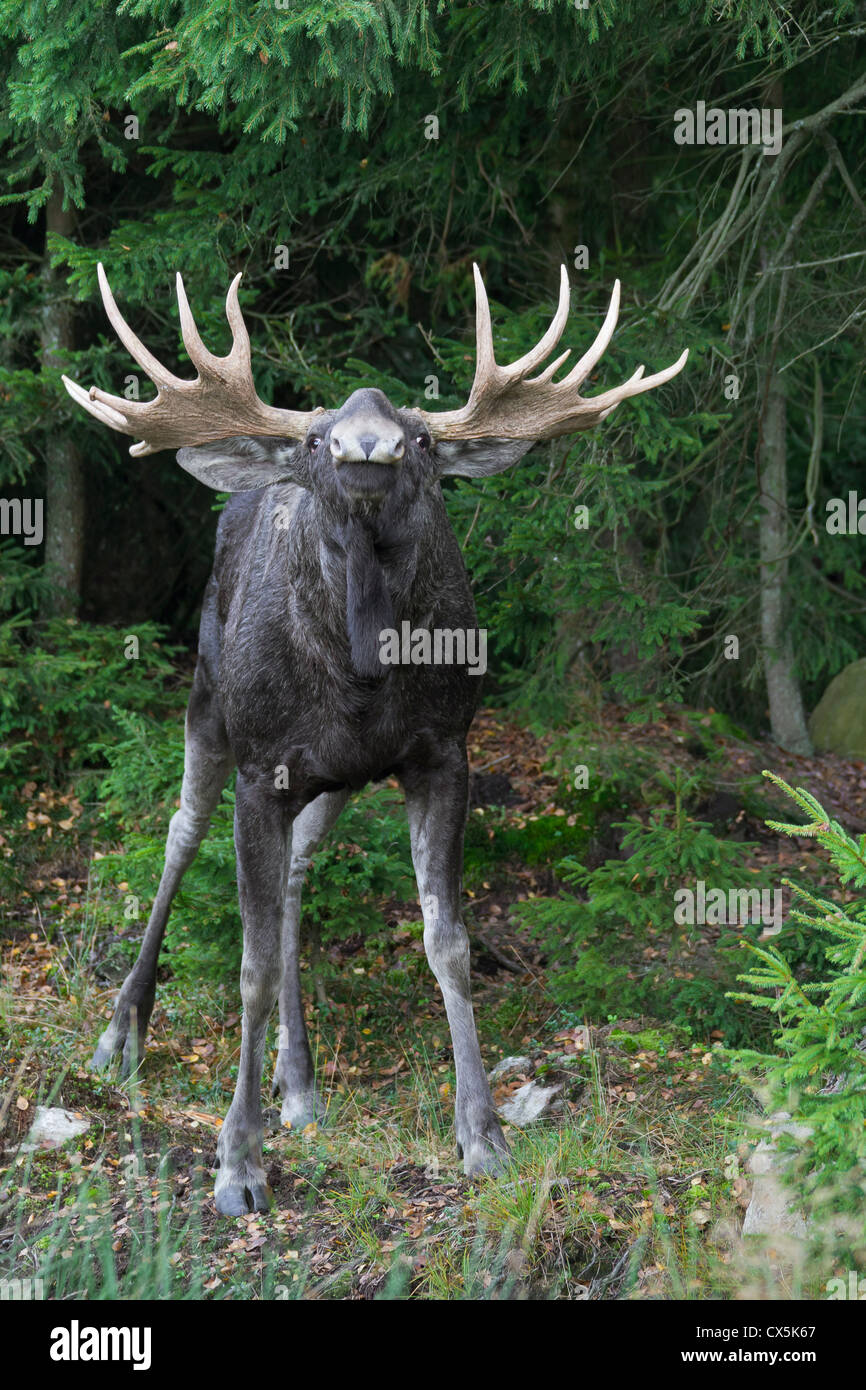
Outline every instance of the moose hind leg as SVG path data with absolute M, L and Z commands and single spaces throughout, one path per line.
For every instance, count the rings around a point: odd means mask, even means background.
M 282 1096 L 281 1123 L 297 1130 L 324 1117 L 325 1108 L 317 1089 L 313 1062 L 305 1022 L 299 970 L 299 953 L 302 886 L 312 856 L 338 818 L 348 798 L 347 790 L 321 794 L 300 812 L 293 823 L 291 852 L 281 930 L 283 976 L 279 997 L 280 1026 L 277 1058 L 271 1092 Z
M 195 680 L 186 721 L 185 763 L 179 808 L 172 817 L 167 837 L 164 868 L 137 959 L 121 988 L 111 1021 L 100 1039 L 90 1064 L 94 1070 L 104 1070 L 115 1057 L 122 1054 L 122 1073 L 129 1076 L 143 1056 L 148 1025 L 155 998 L 157 961 L 173 899 L 185 872 L 194 859 L 233 765 L 221 716 L 213 696 L 204 706 L 199 698 L 203 681 Z
M 470 991 L 468 934 L 461 918 L 461 894 L 463 839 L 468 797 L 468 774 L 465 748 L 457 745 L 444 750 L 441 765 L 432 769 L 414 769 L 403 777 L 412 851 L 424 921 L 424 944 L 430 966 L 441 988 L 453 1044 L 457 1082 L 455 1106 L 455 1126 L 458 1152 L 467 1175 L 500 1172 L 508 1162 L 508 1148 L 495 1112 L 477 1038 Z

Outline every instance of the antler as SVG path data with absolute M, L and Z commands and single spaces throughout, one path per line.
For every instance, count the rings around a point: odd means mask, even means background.
M 239 272 L 227 292 L 226 313 L 233 337 L 232 349 L 226 357 L 215 356 L 206 349 L 196 328 L 179 272 L 177 276 L 177 295 L 184 346 L 199 375 L 192 381 L 180 379 L 168 371 L 140 341 L 119 312 L 101 262 L 98 266 L 99 285 L 108 318 L 122 343 L 158 389 L 156 398 L 147 402 L 132 401 L 109 394 L 94 386 L 87 392 L 64 375 L 61 379 L 72 398 L 96 418 L 114 430 L 142 438 L 129 449 L 132 456 L 144 456 L 157 451 L 201 444 L 241 435 L 263 435 L 302 439 L 322 411 L 300 412 L 269 407 L 258 398 L 252 378 L 249 337 L 238 302 Z
M 591 398 L 582 397 L 578 390 L 605 352 L 617 322 L 620 298 L 620 281 L 616 280 L 605 320 L 592 346 L 560 382 L 551 380 L 570 353 L 565 352 L 532 379 L 528 374 L 539 368 L 559 342 L 568 317 L 570 302 L 569 282 L 565 266 L 561 267 L 559 306 L 549 329 L 533 348 L 512 365 L 502 366 L 495 362 L 489 304 L 482 276 L 475 264 L 476 310 L 476 371 L 468 403 L 459 410 L 439 413 L 419 411 L 436 439 L 463 440 L 493 437 L 540 440 L 594 427 L 622 401 L 667 382 L 681 370 L 689 356 L 687 348 L 672 366 L 645 378 L 643 365 L 624 384 Z

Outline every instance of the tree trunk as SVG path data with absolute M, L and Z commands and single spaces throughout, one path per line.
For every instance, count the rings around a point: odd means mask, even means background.
M 49 428 L 45 446 L 46 474 L 46 535 L 45 564 L 53 579 L 53 586 L 45 606 L 48 613 L 73 616 L 78 612 L 81 593 L 85 514 L 84 475 L 81 456 L 74 442 L 62 433 Z M 47 246 L 42 274 L 45 296 L 41 319 L 42 358 L 44 366 L 56 368 L 67 365 L 65 354 L 74 346 L 72 311 L 62 278 L 48 266 Z M 46 231 L 68 236 L 73 226 L 73 212 L 62 208 L 62 191 L 56 187 L 46 207 Z
M 760 525 L 760 595 L 763 662 L 768 696 L 770 722 L 773 740 L 786 750 L 805 756 L 812 752 L 799 685 L 795 670 L 793 648 L 786 610 L 786 594 L 788 571 L 787 478 L 786 455 L 786 402 L 782 378 L 773 370 L 769 382 L 760 453 L 760 487 L 762 514 Z

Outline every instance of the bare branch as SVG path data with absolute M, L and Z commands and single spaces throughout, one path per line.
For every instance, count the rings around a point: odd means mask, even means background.
M 757 272 L 760 277 L 787 270 L 797 270 L 831 264 L 859 257 L 866 255 L 866 249 L 812 261 L 782 265 L 773 265 Z

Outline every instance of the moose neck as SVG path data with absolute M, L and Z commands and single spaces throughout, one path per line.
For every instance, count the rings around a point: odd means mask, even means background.
M 394 626 L 394 606 L 401 586 L 392 566 L 391 584 L 387 572 L 381 529 L 368 519 L 351 515 L 332 537 L 332 541 L 342 553 L 345 579 L 345 599 L 346 627 L 354 669 L 361 676 L 373 678 L 383 673 L 379 659 L 380 643 L 379 633 Z M 400 545 L 399 566 L 405 572 L 398 578 L 405 581 L 406 560 L 414 573 L 415 546 L 405 542 Z M 392 585 L 398 592 L 392 594 Z
M 354 507 L 308 495 L 312 525 L 298 528 L 304 551 L 298 578 L 305 587 L 311 579 L 314 591 L 323 583 L 327 593 L 327 606 L 347 636 L 355 674 L 369 679 L 382 676 L 379 634 L 397 623 L 414 606 L 413 599 L 420 580 L 421 593 L 426 592 L 425 573 L 433 574 L 430 543 L 441 521 L 436 507 L 427 498 L 414 500 L 407 508 L 405 499 L 388 498 L 383 505 Z M 314 558 L 307 548 L 311 540 L 318 551 Z M 310 574 L 313 558 L 317 575 Z

